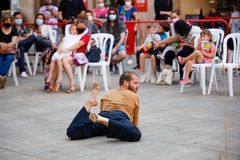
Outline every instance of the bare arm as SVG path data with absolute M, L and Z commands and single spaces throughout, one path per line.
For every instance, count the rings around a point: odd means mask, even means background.
M 162 46 L 162 45 L 172 43 L 179 40 L 179 39 L 178 35 L 174 35 L 176 36 L 172 36 L 165 39 L 159 42 L 154 45 L 154 49 L 155 49 Z

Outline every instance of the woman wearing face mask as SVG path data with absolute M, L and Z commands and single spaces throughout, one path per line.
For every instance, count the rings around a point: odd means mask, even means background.
M 139 18 L 138 11 L 136 7 L 132 5 L 132 0 L 124 0 L 125 4 L 124 6 L 120 6 L 118 9 L 119 14 L 120 18 L 120 20 L 125 21 L 135 21 L 139 20 Z M 128 58 L 127 64 L 131 64 L 133 63 L 132 56 L 133 52 L 132 54 L 128 53 L 129 55 L 129 60 Z M 133 30 L 133 26 L 130 24 L 128 25 L 127 26 L 128 30 L 131 31 Z M 138 31 L 137 30 L 137 22 L 134 26 L 134 32 Z M 134 36 L 134 33 L 129 32 L 129 36 Z
M 48 25 L 46 25 L 44 24 L 45 20 L 44 14 L 38 13 L 35 18 L 33 30 L 34 33 L 37 37 L 35 42 L 36 46 L 36 50 L 37 52 L 41 52 L 45 50 L 45 49 L 49 47 L 56 48 L 56 38 L 54 37 L 52 28 Z
M 108 33 L 113 35 L 114 36 L 114 40 L 112 52 L 112 57 L 114 57 L 115 58 L 111 61 L 112 65 L 114 65 L 120 62 L 125 59 L 126 55 L 126 49 L 124 45 L 124 41 L 125 37 L 126 29 L 125 23 L 119 20 L 119 16 L 118 12 L 116 8 L 110 8 L 108 12 L 108 15 L 107 22 L 104 23 L 101 29 L 101 33 Z M 110 65 L 110 72 L 112 72 L 112 68 Z M 118 55 L 117 56 L 116 59 L 114 55 Z M 116 72 L 118 72 L 118 70 L 116 67 Z
M 107 16 L 107 15 L 109 8 L 105 7 L 105 5 L 104 0 L 97 0 L 97 9 L 96 7 L 93 11 L 93 19 L 94 21 L 98 21 L 98 22 L 102 23 L 106 22 Z
M 7 81 L 6 76 L 7 73 L 10 68 L 12 61 L 13 63 L 14 57 L 14 50 L 16 46 L 18 39 L 18 34 L 17 30 L 11 27 L 13 22 L 13 20 L 10 14 L 4 14 L 2 18 L 2 21 L 3 25 L 0 29 L 0 87 L 3 88 L 5 87 L 6 81 Z
M 76 26 L 77 25 L 78 34 L 82 34 L 82 37 L 78 43 L 74 44 L 70 47 L 67 50 L 67 52 L 71 51 L 75 51 L 76 49 L 76 53 L 81 53 L 79 52 L 85 53 L 87 48 L 87 46 L 90 40 L 90 35 L 88 32 L 87 26 L 88 22 L 88 18 L 86 14 L 78 16 L 77 22 Z M 69 81 L 69 87 L 66 91 L 67 93 L 71 93 L 75 91 L 76 89 L 76 85 L 74 81 L 74 77 L 72 69 L 72 65 L 74 65 L 73 61 L 73 57 L 71 56 L 67 57 L 65 57 L 62 61 L 64 69 L 68 77 Z
M 23 21 L 23 17 L 21 13 L 19 12 L 15 12 L 13 15 L 14 21 L 13 28 L 16 28 L 18 30 L 19 36 L 18 44 L 18 48 L 20 52 L 20 56 L 18 58 L 19 70 L 19 74 L 20 72 L 21 77 L 28 77 L 27 73 L 26 75 L 26 70 L 24 64 L 24 52 L 27 52 L 35 41 L 36 37 L 35 35 L 29 33 L 31 32 L 30 29 L 22 25 Z

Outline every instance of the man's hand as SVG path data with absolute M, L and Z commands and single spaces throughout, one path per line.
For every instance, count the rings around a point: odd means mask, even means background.
M 156 50 L 161 44 L 161 42 L 157 42 L 159 43 L 154 44 L 153 49 L 154 50 Z
M 117 48 L 115 46 L 112 50 L 112 56 L 116 54 Z

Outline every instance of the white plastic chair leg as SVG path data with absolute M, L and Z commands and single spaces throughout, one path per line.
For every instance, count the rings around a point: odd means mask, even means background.
M 14 81 L 16 86 L 19 86 L 18 80 L 17 76 L 16 71 L 15 61 L 13 61 L 11 65 L 11 68 L 13 76 Z
M 82 67 L 85 67 L 83 66 L 77 66 L 79 67 L 75 67 L 77 68 L 78 80 L 80 88 L 80 92 L 81 90 L 83 93 L 84 89 L 84 80 L 82 75 L 83 75 L 84 68 L 82 72 Z
M 24 55 L 25 61 L 27 65 L 28 69 L 30 75 L 32 75 L 32 71 L 29 60 L 28 53 L 25 52 Z
M 228 81 L 229 95 L 231 97 L 233 97 L 233 68 L 232 67 L 230 68 L 229 66 L 227 73 L 228 71 Z
M 36 52 L 34 64 L 34 70 L 33 74 L 35 75 L 36 73 L 38 64 L 39 56 L 40 53 L 38 52 Z
M 200 70 L 201 77 L 200 82 L 201 80 L 201 85 L 200 85 L 202 88 L 202 94 L 205 95 L 206 95 L 206 90 L 205 77 L 205 69 L 203 66 Z

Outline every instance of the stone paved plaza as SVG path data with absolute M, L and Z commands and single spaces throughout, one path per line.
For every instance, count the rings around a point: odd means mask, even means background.
M 67 87 L 67 79 L 64 73 L 63 88 L 61 92 L 49 93 L 43 92 L 43 73 L 39 72 L 35 76 L 31 76 L 26 79 L 18 77 L 20 86 L 15 87 L 12 76 L 8 78 L 6 89 L 0 89 L 0 159 L 3 160 L 131 160 L 135 159 L 140 160 L 234 160 L 240 160 L 240 77 L 234 77 L 234 97 L 229 97 L 225 89 L 227 85 L 225 74 L 222 82 L 218 82 L 220 87 L 218 92 L 211 92 L 211 95 L 202 96 L 198 82 L 194 82 L 193 86 L 185 87 L 183 93 L 180 93 L 180 88 L 177 84 L 179 79 L 177 73 L 174 79 L 174 86 L 166 86 L 154 85 L 147 83 L 141 84 L 138 95 L 141 103 L 139 127 L 142 132 L 142 139 L 138 142 L 126 142 L 115 139 L 109 139 L 104 136 L 96 137 L 90 139 L 71 141 L 66 135 L 66 129 L 89 95 L 92 87 L 92 77 L 88 74 L 87 81 L 87 86 L 84 92 L 79 92 L 79 85 L 77 91 L 71 94 L 64 93 Z M 118 87 L 118 83 L 119 75 L 115 73 L 112 77 L 112 85 L 114 89 Z M 97 79 L 100 84 L 101 88 L 98 99 L 105 93 L 102 81 L 102 77 L 98 75 Z M 96 107 L 91 110 L 98 112 L 100 108 Z M 126 67 L 131 71 L 132 65 Z

